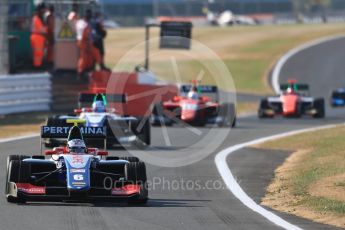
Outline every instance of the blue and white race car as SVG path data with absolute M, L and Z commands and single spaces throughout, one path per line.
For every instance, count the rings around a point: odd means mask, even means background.
M 47 126 L 56 127 L 70 126 L 65 121 L 69 119 L 81 119 L 85 121 L 84 127 L 105 127 L 107 130 L 107 134 L 106 143 L 108 147 L 112 147 L 114 145 L 120 145 L 133 144 L 139 147 L 144 147 L 150 145 L 151 141 L 151 128 L 149 118 L 142 117 L 126 116 L 120 115 L 116 113 L 115 109 L 106 107 L 107 103 L 106 96 L 102 94 L 79 94 L 79 104 L 90 102 L 92 103 L 92 107 L 88 108 L 88 107 L 79 108 L 74 110 L 74 114 L 66 115 L 58 115 L 47 118 Z M 46 147 L 55 147 L 62 144 L 61 140 L 52 138 L 46 138 L 44 141 Z M 109 98 L 113 97 L 113 101 L 125 103 L 125 95 L 109 95 Z M 86 143 L 90 143 L 89 139 L 85 138 Z M 98 144 L 102 145 L 105 143 L 100 143 Z
M 90 127 L 86 129 L 81 129 L 77 126 L 69 127 L 55 127 L 43 126 L 41 137 L 57 137 L 61 138 L 68 135 L 67 144 L 65 147 L 57 147 L 52 150 L 45 151 L 45 155 L 28 156 L 20 155 L 10 155 L 7 159 L 6 188 L 6 197 L 8 202 L 13 203 L 22 203 L 34 201 L 86 201 L 90 202 L 99 201 L 112 201 L 125 200 L 130 203 L 137 203 L 142 204 L 147 202 L 148 198 L 147 181 L 145 164 L 135 157 L 117 157 L 113 156 L 104 158 L 108 153 L 105 151 L 101 151 L 96 148 L 86 148 L 83 136 L 90 138 L 106 138 L 106 129 L 98 127 Z
M 345 88 L 339 88 L 335 90 L 331 93 L 331 95 L 330 102 L 331 106 L 336 107 L 340 107 L 345 106 Z

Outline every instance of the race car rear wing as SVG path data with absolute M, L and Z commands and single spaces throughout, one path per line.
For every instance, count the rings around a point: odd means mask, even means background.
M 127 98 L 125 94 L 107 94 L 89 93 L 79 93 L 78 104 L 80 109 L 83 106 L 81 105 L 93 103 L 96 97 L 100 95 L 102 96 L 102 100 L 104 100 L 105 104 L 110 103 L 125 103 L 127 102 Z
M 200 85 L 198 85 L 197 88 L 199 93 L 218 93 L 218 87 L 216 86 Z M 181 85 L 180 90 L 181 93 L 187 93 L 191 90 L 192 86 L 193 85 Z
M 218 87 L 213 85 L 198 85 L 197 88 L 198 92 L 200 95 L 209 97 L 216 102 L 220 101 L 219 100 L 219 98 Z M 180 94 L 183 96 L 187 96 L 188 92 L 191 90 L 192 86 L 191 84 L 187 85 L 181 85 L 180 88 Z
M 280 85 L 280 89 L 281 91 L 285 91 L 289 88 L 294 87 L 292 88 L 296 91 L 309 91 L 309 85 L 305 84 L 294 83 L 292 84 L 282 84 Z
M 56 138 L 67 139 L 69 134 L 70 129 L 74 126 L 57 127 L 49 126 L 42 126 L 41 129 L 41 138 Z M 106 134 L 106 127 L 86 127 L 84 126 L 79 128 L 84 138 L 93 139 L 106 139 L 107 135 Z
M 70 130 L 74 127 L 72 126 L 57 127 L 53 126 L 42 126 L 41 129 L 41 154 L 43 154 L 43 146 L 42 139 L 48 138 L 64 139 L 68 140 L 67 139 L 69 136 Z M 107 147 L 107 140 L 106 127 L 91 127 L 81 126 L 83 127 L 79 127 L 82 137 L 82 138 L 93 139 L 98 139 L 103 140 L 104 146 L 105 151 Z M 54 146 L 57 147 L 59 146 Z

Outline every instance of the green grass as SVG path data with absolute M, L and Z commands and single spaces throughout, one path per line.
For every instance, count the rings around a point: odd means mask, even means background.
M 1 130 L 1 126 L 16 125 L 31 125 L 40 124 L 44 122 L 46 120 L 49 113 L 45 112 L 29 112 L 31 113 L 15 114 L 7 115 L 0 118 L 0 128 Z
M 298 161 L 293 163 L 292 169 L 284 174 L 288 179 L 281 184 L 281 187 L 287 187 L 293 196 L 299 197 L 301 199 L 297 204 L 296 209 L 301 205 L 315 211 L 326 212 L 332 214 L 345 215 L 345 200 L 337 200 L 330 197 L 316 197 L 309 194 L 309 190 L 311 185 L 325 179 L 344 174 L 345 172 L 345 141 L 344 143 L 345 129 L 344 125 L 339 127 L 330 129 L 316 131 L 306 134 L 302 134 L 267 142 L 259 147 L 270 149 L 276 149 L 293 151 L 302 150 L 307 150 L 309 154 L 304 154 Z M 345 188 L 345 182 L 341 181 L 333 184 L 334 188 L 339 187 Z
M 35 133 L 39 133 L 40 131 L 40 126 L 44 124 L 45 121 L 49 115 L 49 113 L 45 112 L 34 112 L 36 113 L 32 113 L 14 114 L 5 116 L 0 118 L 0 139 L 3 138 L 13 137 L 23 135 Z
M 260 59 L 238 59 L 236 60 L 225 60 L 226 64 L 231 71 L 234 81 L 237 90 L 244 92 L 248 92 L 256 94 L 264 93 L 269 91 L 266 86 L 265 81 L 261 76 L 267 69 L 270 64 L 270 60 Z
M 334 213 L 342 215 L 345 215 L 345 202 L 336 201 L 334 200 L 321 197 L 310 197 L 304 201 L 307 205 L 320 212 L 325 213 Z
M 211 49 L 222 59 L 232 75 L 237 91 L 259 94 L 263 94 L 271 92 L 266 80 L 266 76 L 275 61 L 284 53 L 290 49 L 305 42 L 321 37 L 336 34 L 344 33 L 345 26 L 342 24 L 333 24 L 329 25 L 299 25 L 277 26 L 241 27 L 224 27 L 226 28 L 213 27 L 193 28 L 193 38 Z M 129 29 L 110 31 L 106 43 L 107 51 L 106 61 L 109 66 L 115 66 L 118 60 L 136 45 L 143 42 L 144 34 L 144 28 L 137 28 L 135 29 Z M 151 59 L 151 68 L 154 73 L 162 78 L 169 80 L 175 79 L 168 56 L 164 57 L 159 57 Z M 201 67 L 199 61 L 182 59 L 178 61 L 182 80 L 186 82 L 196 76 L 199 72 Z M 136 64 L 143 63 L 144 47 L 142 47 L 136 51 L 135 59 Z M 211 76 L 205 75 L 204 79 L 205 83 L 213 83 Z M 153 28 L 151 37 L 157 37 L 159 31 Z M 151 46 L 152 52 L 156 52 L 159 48 L 156 46 Z M 200 57 L 201 61 L 206 62 L 205 57 Z
M 334 184 L 339 187 L 344 187 L 345 189 L 345 182 L 341 182 Z

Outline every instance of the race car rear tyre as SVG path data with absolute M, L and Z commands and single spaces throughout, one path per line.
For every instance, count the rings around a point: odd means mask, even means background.
M 6 177 L 6 183 L 8 186 L 9 182 L 20 183 L 29 183 L 30 181 L 30 176 L 31 172 L 29 163 L 21 161 L 22 160 L 11 160 L 9 166 Z M 8 202 L 13 203 L 25 203 L 25 199 L 18 197 L 14 197 L 10 195 L 9 194 L 9 188 L 7 187 L 6 195 L 7 199 Z
M 47 119 L 47 126 L 58 127 L 71 126 L 71 124 L 66 123 L 66 120 L 64 119 L 60 119 L 58 115 L 54 116 L 52 116 Z
M 45 158 L 45 156 L 43 155 L 34 155 L 33 154 L 32 159 L 39 159 L 44 160 Z
M 118 160 L 121 158 L 117 156 L 108 156 L 107 155 L 106 160 Z
M 146 167 L 144 162 L 131 162 L 125 165 L 125 175 L 126 181 L 131 182 L 129 183 L 140 185 L 140 196 L 133 199 L 129 199 L 128 202 L 130 204 L 143 204 L 147 203 L 148 199 L 147 177 L 146 172 Z
M 161 125 L 161 121 L 160 123 L 159 117 L 160 115 L 163 116 L 163 109 L 161 104 L 157 104 L 155 105 L 154 105 L 150 119 L 150 121 L 153 127 L 154 126 L 159 126 Z
M 151 119 L 143 117 L 145 118 L 138 119 L 138 121 L 136 125 L 134 125 L 132 130 L 137 137 L 136 146 L 139 148 L 145 148 L 145 147 L 150 145 L 151 143 L 151 127 L 150 120 Z M 144 122 L 143 126 L 141 123 Z M 142 127 L 138 127 L 141 126 L 142 125 Z
M 140 162 L 139 158 L 135 157 L 119 157 L 120 160 L 125 160 L 131 162 Z
M 172 121 L 169 117 L 164 114 L 164 109 L 162 104 L 158 104 L 154 105 L 151 117 L 150 118 L 150 122 L 152 125 L 153 126 L 164 126 L 162 125 L 168 126 L 172 126 L 173 124 L 173 119 Z M 161 120 L 162 119 L 164 120 Z
M 267 99 L 261 99 L 259 106 L 258 113 L 258 117 L 261 118 L 270 118 L 273 116 L 268 116 L 265 112 L 265 110 L 269 109 L 269 104 Z
M 48 139 L 50 140 L 45 140 L 44 145 L 46 148 L 52 148 L 57 147 L 61 145 L 61 142 L 57 140 L 53 139 Z
M 66 121 L 65 119 L 61 119 L 60 120 L 59 115 L 54 115 L 56 116 L 52 116 L 47 119 L 47 126 L 56 127 L 62 127 L 71 126 L 71 124 L 66 123 Z M 57 147 L 61 145 L 61 141 L 59 141 L 55 139 L 46 139 L 44 143 L 44 145 L 46 148 L 50 148 Z
M 235 127 L 236 123 L 236 112 L 235 105 L 230 103 L 225 103 L 221 105 L 218 115 L 221 119 L 221 122 L 218 123 L 218 126 L 221 127 Z
M 315 108 L 317 112 L 316 113 L 313 117 L 316 118 L 324 118 L 325 116 L 325 103 L 323 98 L 319 98 L 321 99 L 316 99 L 314 103 L 314 108 Z

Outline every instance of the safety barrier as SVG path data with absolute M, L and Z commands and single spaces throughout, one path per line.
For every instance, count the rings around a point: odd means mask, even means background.
M 48 73 L 42 73 L 38 74 L 33 74 L 4 75 L 0 75 L 0 115 L 4 115 L 16 113 L 39 111 L 46 111 L 50 110 L 51 100 L 52 102 L 51 87 L 51 75 Z

